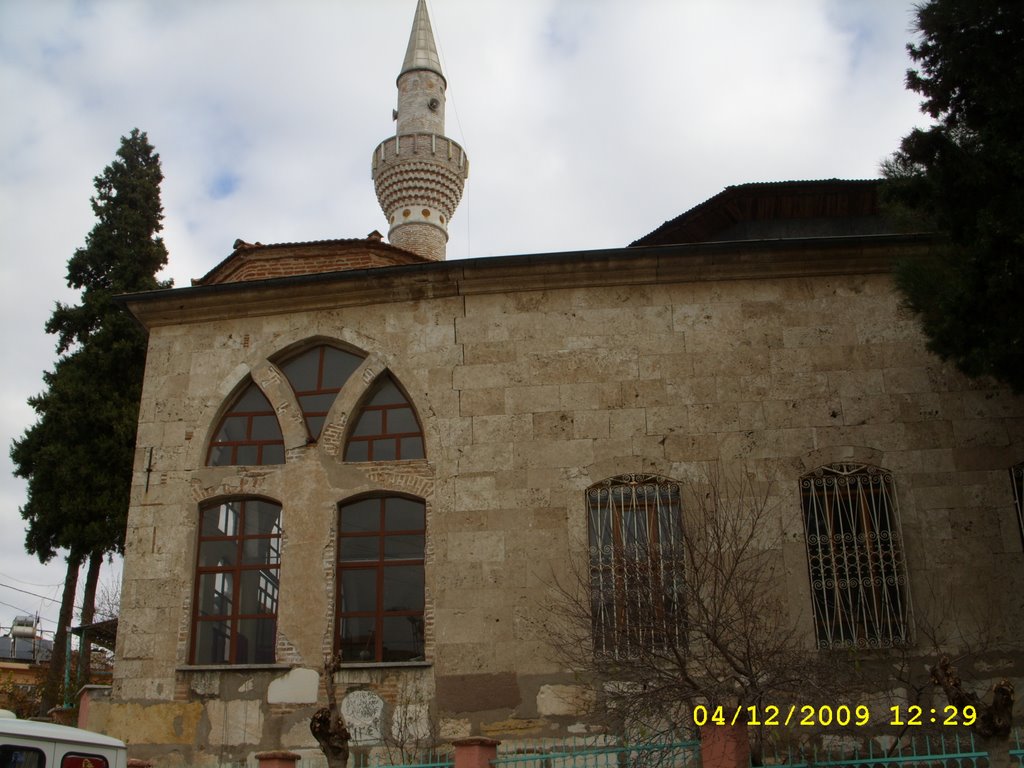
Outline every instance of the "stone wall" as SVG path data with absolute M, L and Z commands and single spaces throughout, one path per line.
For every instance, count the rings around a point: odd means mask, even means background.
M 939 617 L 945 605 L 971 605 L 956 620 L 982 623 L 1006 638 L 1021 636 L 1024 575 L 1008 468 L 1024 458 L 1024 401 L 985 383 L 968 381 L 928 353 L 913 320 L 899 309 L 888 274 L 827 274 L 759 279 L 635 280 L 607 277 L 602 285 L 585 267 L 548 288 L 481 287 L 471 281 L 473 267 L 436 266 L 461 270 L 463 291 L 417 299 L 400 272 L 393 277 L 396 300 L 345 303 L 345 285 L 324 286 L 339 299 L 326 309 L 324 296 L 232 315 L 230 300 L 217 318 L 190 317 L 187 301 L 173 322 L 154 312 L 139 432 L 113 697 L 102 713 L 107 731 L 130 741 L 135 756 L 197 763 L 240 759 L 263 749 L 313 750 L 307 719 L 326 694 L 319 670 L 332 645 L 334 539 L 338 502 L 365 491 L 388 490 L 416 494 L 427 503 L 426 663 L 342 669 L 337 678 L 345 712 L 363 745 L 392 740 L 399 721 L 448 739 L 471 735 L 550 735 L 587 730 L 595 695 L 553 658 L 548 628 L 552 581 L 569 577 L 571 560 L 585 554 L 584 490 L 607 477 L 634 472 L 653 473 L 686 482 L 710 464 L 751 474 L 777 505 L 785 583 L 774 585 L 807 619 L 807 645 L 814 643 L 797 478 L 817 465 L 857 460 L 885 467 L 895 475 L 915 615 Z M 190 668 L 188 655 L 199 502 L 237 494 L 259 494 L 282 502 L 284 531 L 276 666 L 256 669 Z M 375 377 L 386 368 L 404 386 L 424 425 L 427 459 L 422 461 L 352 464 L 340 460 L 346 419 Z M 293 398 L 275 380 L 271 358 L 310 339 L 327 340 L 368 356 L 341 393 L 319 443 L 306 444 Z M 207 442 L 233 392 L 252 373 L 280 415 L 286 438 L 287 464 L 249 468 L 204 466 Z

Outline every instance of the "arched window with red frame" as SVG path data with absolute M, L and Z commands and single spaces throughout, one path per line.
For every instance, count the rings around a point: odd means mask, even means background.
M 354 462 L 420 459 L 425 457 L 423 432 L 414 409 L 408 399 L 391 376 L 385 373 L 376 382 L 354 423 L 345 452 L 345 460 Z
M 355 370 L 363 363 L 363 357 L 328 345 L 320 345 L 308 349 L 282 362 L 280 366 L 297 397 L 311 440 L 319 439 L 327 415 L 339 392 Z
M 336 598 L 337 611 L 336 646 L 344 662 L 390 662 L 424 660 L 424 586 L 425 504 L 421 499 L 391 495 L 367 497 L 339 504 Z
M 283 435 L 274 409 L 260 388 L 251 379 L 222 418 L 210 444 L 207 459 L 208 466 L 260 465 L 283 464 L 285 459 Z
M 275 662 L 276 627 L 279 598 L 279 578 L 282 533 L 280 504 L 266 499 L 238 498 L 205 505 L 200 509 L 200 519 L 192 625 L 192 663 L 199 665 L 242 664 L 262 664 Z

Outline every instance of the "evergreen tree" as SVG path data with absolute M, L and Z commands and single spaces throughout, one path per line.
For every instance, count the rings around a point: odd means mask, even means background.
M 896 210 L 916 219 L 923 226 L 942 235 L 930 259 L 901 264 L 896 275 L 907 305 L 918 314 L 932 350 L 970 376 L 991 375 L 1024 393 L 1024 129 L 1024 15 L 1020 0 L 930 0 L 917 7 L 916 25 L 921 40 L 907 47 L 918 68 L 907 72 L 907 87 L 923 96 L 922 110 L 937 122 L 927 130 L 916 129 L 903 139 L 899 150 L 883 164 L 886 198 Z
M 94 181 L 96 192 L 91 203 L 98 222 L 68 262 L 68 286 L 81 290 L 81 304 L 71 306 L 58 303 L 45 329 L 58 336 L 57 351 L 61 356 L 52 372 L 44 374 L 46 392 L 29 400 L 38 419 L 10 448 L 16 474 L 28 480 L 27 501 L 20 511 L 26 522 L 26 550 L 47 563 L 59 549 L 68 549 L 69 585 L 83 561 L 123 550 L 134 453 L 134 445 L 146 350 L 146 334 L 114 300 L 116 295 L 165 287 L 155 275 L 167 262 L 167 253 L 159 233 L 163 216 L 159 187 L 162 180 L 159 158 L 145 135 L 136 129 L 123 138 L 115 160 Z M 65 639 L 74 592 L 66 590 L 48 683 L 44 692 L 44 708 L 52 707 L 63 671 L 64 648 L 56 647 Z M 95 594 L 95 585 L 86 585 L 87 594 Z M 98 568 L 90 568 L 90 578 L 98 577 Z

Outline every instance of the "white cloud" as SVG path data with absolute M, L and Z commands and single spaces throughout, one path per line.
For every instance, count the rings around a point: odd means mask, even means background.
M 0 436 L 8 446 L 33 420 L 25 398 L 41 390 L 41 371 L 53 366 L 53 340 L 41 330 L 55 300 L 74 299 L 64 286 L 65 263 L 91 227 L 91 180 L 113 159 L 120 137 L 136 126 L 146 131 L 162 157 L 168 271 L 180 286 L 205 273 L 228 254 L 236 237 L 267 242 L 362 236 L 385 225 L 370 182 L 369 154 L 393 129 L 394 86 L 408 38 L 414 0 L 330 0 L 131 3 L 120 0 L 6 0 L 0 4 L 0 96 L 6 112 L 0 128 L 0 295 L 5 376 L 0 383 Z M 921 118 L 902 83 L 913 1 L 764 0 L 431 0 L 431 16 L 449 83 L 448 134 L 467 148 L 472 166 L 464 200 L 452 222 L 449 258 L 624 245 L 730 184 L 796 178 L 875 177 L 878 163 Z M 64 578 L 61 562 L 42 571 L 20 550 L 23 483 L 11 477 L 5 450 L 0 491 L 0 571 L 54 584 Z M 0 602 L 23 604 L 1 588 Z M 229 195 L 217 183 L 224 178 L 235 180 Z M 0 604 L 0 626 L 14 613 Z

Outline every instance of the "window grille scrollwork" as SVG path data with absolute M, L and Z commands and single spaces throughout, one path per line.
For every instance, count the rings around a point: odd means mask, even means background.
M 888 471 L 874 466 L 854 464 L 833 464 L 819 468 L 801 479 L 801 492 L 811 588 L 818 648 L 882 648 L 903 646 L 909 642 L 909 595 L 893 477 Z

